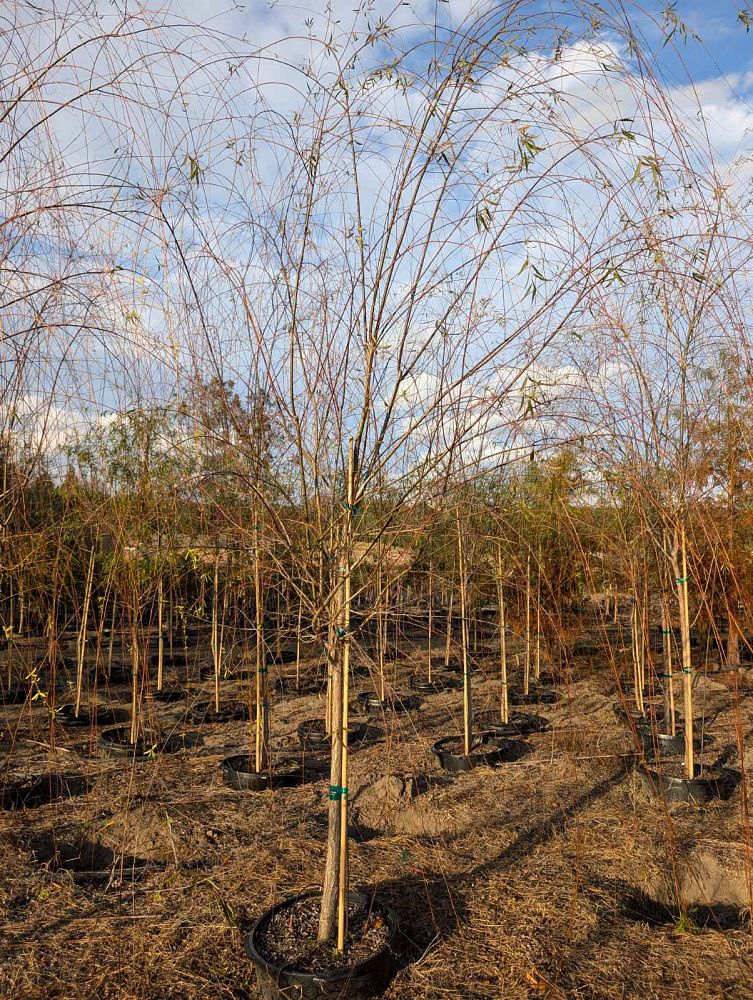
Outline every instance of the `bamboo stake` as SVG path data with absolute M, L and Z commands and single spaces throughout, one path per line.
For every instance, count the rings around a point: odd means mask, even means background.
M 665 731 L 674 736 L 676 732 L 676 728 L 673 683 L 673 667 L 671 641 L 671 631 L 669 625 L 668 603 L 665 595 L 662 593 L 662 634 L 665 671 Z
M 158 631 L 158 656 L 157 679 L 157 691 L 160 692 L 163 688 L 163 672 L 164 650 L 163 615 L 163 605 L 164 601 L 163 588 L 163 578 L 161 568 L 158 583 L 158 621 L 157 625 Z
M 218 619 L 219 615 L 219 549 L 215 555 L 212 600 L 211 645 L 213 664 L 214 690 L 214 708 L 215 712 L 220 712 L 220 677 Z
M 634 696 L 637 708 L 641 715 L 645 715 L 645 706 L 643 696 L 643 690 L 640 672 L 639 657 L 638 634 L 638 618 L 637 593 L 636 591 L 635 602 L 631 610 L 631 646 L 633 666 L 633 678 Z
M 449 663 L 450 659 L 452 635 L 452 624 L 453 602 L 454 593 L 450 589 L 447 614 L 447 629 L 444 659 L 446 667 Z
M 539 544 L 537 558 L 536 608 L 535 654 L 534 667 L 534 676 L 537 682 L 540 680 L 541 666 L 541 567 L 542 553 L 541 546 Z
M 464 755 L 469 756 L 471 749 L 472 723 L 472 708 L 471 681 L 468 658 L 468 634 L 466 614 L 466 587 L 463 542 L 459 508 L 456 512 L 460 597 L 461 639 L 463 678 L 463 721 Z
M 256 709 L 255 746 L 255 764 L 257 774 L 267 767 L 268 731 L 269 726 L 267 696 L 268 692 L 267 671 L 264 654 L 263 627 L 264 609 L 261 590 L 260 542 L 260 529 L 258 512 L 254 511 L 254 534 L 255 633 L 256 644 L 255 651 Z
M 168 647 L 169 655 L 172 661 L 174 655 L 173 644 L 173 633 L 175 622 L 174 593 L 171 585 L 168 589 Z
M 137 610 L 133 608 L 131 630 L 132 648 L 132 672 L 131 695 L 131 709 L 130 742 L 132 745 L 136 743 L 138 728 L 138 719 L 137 719 L 138 707 L 139 652 L 138 647 L 138 617 Z
M 537 681 L 540 679 L 541 669 L 541 619 L 540 590 L 537 582 L 536 618 L 535 649 L 535 657 L 534 676 Z
M 85 586 L 84 600 L 77 644 L 77 675 L 76 684 L 75 717 L 79 716 L 82 692 L 84 659 L 86 643 L 86 634 L 92 585 L 95 555 L 95 545 L 91 551 Z
M 530 551 L 527 557 L 526 590 L 525 633 L 524 685 L 524 695 L 528 696 L 530 684 L 531 652 L 531 568 Z
M 506 622 L 503 582 L 501 547 L 498 546 L 497 554 L 498 572 L 498 596 L 500 631 L 500 656 L 501 678 L 501 722 L 506 725 L 509 721 L 509 708 L 507 674 Z
M 281 587 L 276 588 L 276 608 L 275 619 L 276 627 L 275 650 L 278 662 L 281 660 L 282 648 L 282 598 Z
M 432 679 L 432 638 L 433 616 L 433 566 L 430 560 L 428 574 L 428 645 L 427 664 L 428 668 L 427 673 L 428 682 L 431 683 Z
M 382 553 L 381 536 L 378 547 L 377 588 L 378 592 L 377 599 L 377 652 L 378 670 L 380 681 L 380 698 L 384 700 L 385 647 L 385 630 L 386 624 L 383 613 L 382 576 Z
M 295 666 L 296 690 L 300 685 L 300 670 L 301 648 L 301 634 L 302 624 L 303 602 L 302 596 L 299 600 L 298 609 L 296 637 L 296 661 Z
M 680 606 L 683 660 L 683 671 L 685 758 L 686 777 L 690 778 L 694 777 L 695 767 L 693 741 L 692 673 L 690 638 L 688 591 L 686 542 L 685 529 L 683 524 L 680 533 L 681 574 L 676 579 L 678 591 L 678 601 Z
M 220 613 L 218 631 L 218 644 L 217 648 L 218 656 L 218 676 L 221 678 L 224 659 L 225 641 L 225 636 L 227 625 L 227 613 L 230 594 L 230 589 L 228 583 L 232 566 L 232 553 L 228 553 L 227 557 L 225 581 L 223 587 L 223 595 Z M 218 688 L 217 698 L 219 704 L 219 690 Z
M 113 590 L 112 606 L 110 624 L 110 633 L 108 646 L 107 667 L 107 674 L 108 680 L 111 676 L 115 634 L 116 614 L 116 591 Z
M 340 843 L 337 947 L 340 952 L 344 952 L 347 932 L 349 868 L 348 845 L 348 702 L 350 647 L 351 566 L 352 526 L 354 499 L 354 448 L 352 438 L 349 443 L 347 493 L 347 504 L 345 524 L 344 571 L 344 595 L 342 621 L 343 638 L 342 655 L 341 761 L 340 796 Z

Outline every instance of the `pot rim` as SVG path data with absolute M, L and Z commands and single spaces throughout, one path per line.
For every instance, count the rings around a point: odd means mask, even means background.
M 318 982 L 335 983 L 350 979 L 381 956 L 385 950 L 391 951 L 398 928 L 398 922 L 392 910 L 383 903 L 378 904 L 388 924 L 390 932 L 387 940 L 381 948 L 368 957 L 351 965 L 330 972 L 318 973 L 299 971 L 292 965 L 278 965 L 267 960 L 256 949 L 254 939 L 263 925 L 277 912 L 296 902 L 313 897 L 321 897 L 322 893 L 318 890 L 310 890 L 305 892 L 288 896 L 261 914 L 254 923 L 245 940 L 246 957 L 277 981 L 281 974 L 291 975 L 306 983 L 314 984 Z M 367 901 L 368 897 L 365 893 L 349 891 L 348 900 Z

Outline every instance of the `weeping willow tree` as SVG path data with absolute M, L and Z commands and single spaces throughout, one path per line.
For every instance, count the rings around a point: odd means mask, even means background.
M 403 4 L 374 24 L 369 3 L 357 8 L 346 26 L 329 9 L 308 19 L 305 65 L 280 40 L 258 47 L 252 39 L 201 31 L 177 17 L 162 48 L 160 14 L 107 15 L 103 22 L 82 2 L 66 12 L 64 39 L 55 49 L 43 43 L 61 22 L 25 10 L 28 55 L 10 69 L 19 94 L 6 108 L 0 150 L 11 163 L 0 260 L 14 282 L 0 300 L 3 328 L 10 331 L 14 377 L 2 393 L 3 438 L 23 405 L 31 423 L 93 422 L 93 412 L 125 413 L 149 404 L 181 416 L 181 428 L 157 453 L 182 459 L 178 480 L 194 501 L 202 493 L 204 525 L 247 542 L 254 564 L 258 768 L 264 766 L 267 741 L 263 616 L 266 571 L 283 581 L 327 651 L 332 729 L 332 778 L 320 938 L 347 942 L 347 676 L 352 602 L 375 583 L 369 559 L 388 533 L 421 531 L 447 495 L 486 470 L 583 436 L 583 404 L 602 383 L 606 336 L 582 349 L 598 322 L 629 352 L 636 291 L 676 270 L 670 204 L 707 221 L 720 204 L 686 122 L 675 121 L 629 5 L 605 13 L 596 4 L 575 2 L 556 16 L 520 0 L 473 8 L 459 21 L 449 7 L 424 24 Z M 253 400 L 259 392 L 276 421 L 276 438 L 267 450 L 238 400 Z M 48 125 L 73 104 L 80 144 L 78 162 Z M 548 555 L 541 538 L 523 557 L 535 586 Z M 143 522 L 149 477 L 139 466 L 131 493 Z M 77 238 L 84 224 L 91 244 L 83 277 Z M 77 100 L 62 102 L 57 88 L 72 76 Z M 22 221 L 45 219 L 45 241 Z M 131 602 L 137 622 L 142 591 L 133 583 Z M 41 242 L 50 249 L 38 283 Z M 591 363 L 599 378 L 576 377 Z M 614 430 L 606 404 L 600 426 Z M 92 58 L 99 45 L 111 60 Z

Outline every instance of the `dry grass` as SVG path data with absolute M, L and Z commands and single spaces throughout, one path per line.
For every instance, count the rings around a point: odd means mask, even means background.
M 534 750 L 519 762 L 450 779 L 438 771 L 429 749 L 438 736 L 460 731 L 459 695 L 432 696 L 419 716 L 382 726 L 382 739 L 352 754 L 354 811 L 367 814 L 371 784 L 386 771 L 428 776 L 426 788 L 414 801 L 400 800 L 383 814 L 381 828 L 352 843 L 352 883 L 378 887 L 399 915 L 402 931 L 398 971 L 385 996 L 392 1000 L 415 998 L 624 998 L 750 998 L 753 982 L 753 950 L 747 929 L 680 932 L 670 920 L 660 926 L 635 918 L 635 894 L 668 894 L 672 877 L 709 837 L 722 847 L 744 841 L 740 794 L 702 810 L 679 806 L 667 813 L 644 797 L 625 764 L 630 741 L 611 713 L 603 677 L 571 684 L 565 704 L 540 710 L 555 723 L 555 732 L 528 738 Z M 248 744 L 246 724 L 207 727 L 202 749 L 130 768 L 89 751 L 87 737 L 68 732 L 54 755 L 44 747 L 44 732 L 26 722 L 8 776 L 58 766 L 94 774 L 93 791 L 78 799 L 0 816 L 2 937 L 0 995 L 28 1000 L 235 1000 L 256 996 L 253 973 L 243 954 L 243 934 L 256 914 L 284 894 L 316 885 L 322 867 L 326 785 L 316 784 L 268 793 L 235 793 L 220 783 L 218 760 Z M 74 838 L 83 834 L 121 856 L 136 855 L 152 864 L 137 880 L 120 882 L 46 869 L 29 849 L 41 837 Z M 273 730 L 279 746 L 294 745 L 297 722 L 322 712 L 316 696 L 276 705 Z M 713 689 L 705 705 L 718 711 L 716 752 L 733 742 L 730 693 Z M 476 685 L 479 704 L 494 705 L 494 684 L 490 681 Z M 742 717 L 751 729 L 751 705 L 743 699 Z M 729 855 L 744 868 L 741 848 Z

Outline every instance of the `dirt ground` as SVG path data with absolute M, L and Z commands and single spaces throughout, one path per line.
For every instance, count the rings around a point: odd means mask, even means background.
M 558 704 L 535 709 L 552 723 L 551 731 L 526 737 L 530 752 L 513 762 L 452 777 L 439 769 L 430 750 L 437 738 L 461 732 L 459 692 L 429 695 L 416 715 L 373 719 L 368 742 L 351 753 L 351 884 L 376 889 L 400 921 L 396 974 L 384 995 L 391 1000 L 526 998 L 684 998 L 750 998 L 753 993 L 753 943 L 749 920 L 751 857 L 742 790 L 708 806 L 664 805 L 644 794 L 633 768 L 633 741 L 614 715 L 614 681 L 604 664 L 583 661 Z M 0 996 L 25 1000 L 235 1000 L 257 997 L 253 969 L 243 953 L 244 932 L 263 910 L 288 894 L 318 886 L 323 866 L 327 781 L 262 792 L 237 792 L 223 785 L 219 762 L 249 747 L 248 722 L 196 726 L 182 721 L 183 705 L 148 704 L 161 731 L 201 731 L 203 745 L 134 765 L 101 754 L 94 733 L 57 727 L 57 747 L 51 751 L 45 709 L 37 703 L 3 708 L 6 738 L 2 782 L 6 788 L 23 776 L 53 772 L 87 776 L 90 789 L 63 801 L 20 810 L 0 809 Z M 716 677 L 699 680 L 696 707 L 714 740 L 706 754 L 736 770 L 753 765 L 753 691 L 735 697 Z M 272 709 L 273 743 L 278 752 L 297 749 L 296 724 L 323 714 L 320 696 L 277 696 Z M 482 660 L 473 686 L 478 710 L 495 708 L 499 692 L 494 656 Z M 397 664 L 396 689 L 406 692 L 419 650 Z M 128 690 L 121 686 L 100 699 L 128 706 Z M 226 698 L 241 692 L 242 682 L 227 682 Z M 354 690 L 373 690 L 373 681 L 363 678 Z M 737 750 L 739 737 L 747 748 L 743 763 Z

